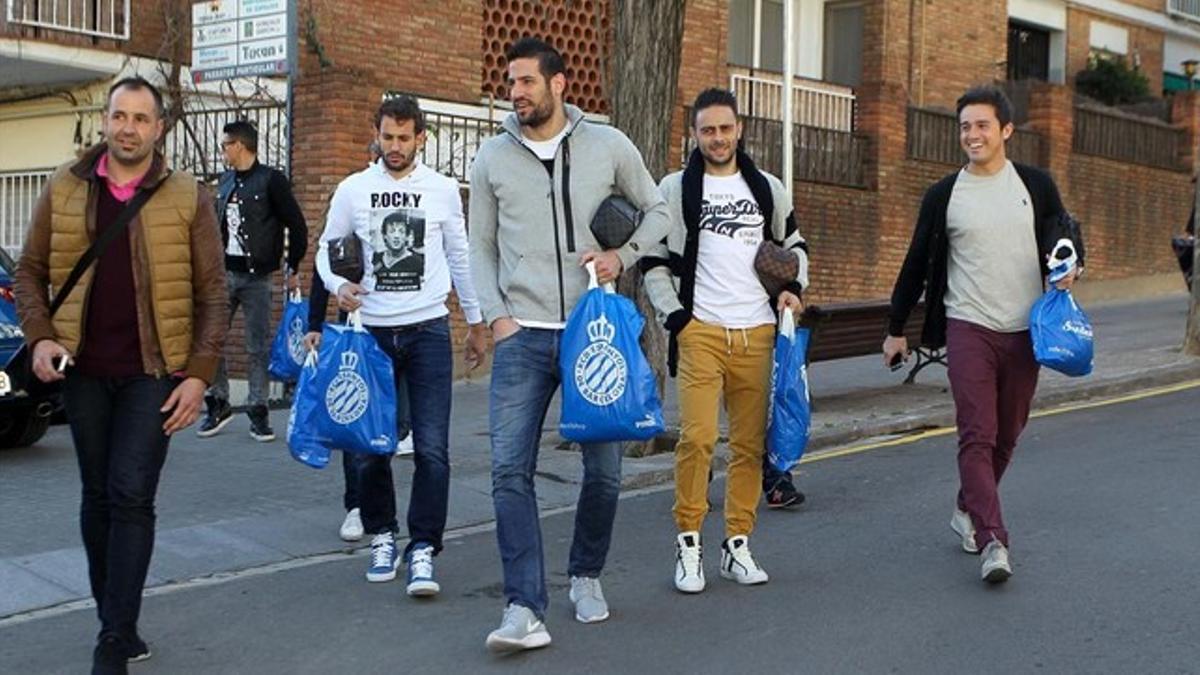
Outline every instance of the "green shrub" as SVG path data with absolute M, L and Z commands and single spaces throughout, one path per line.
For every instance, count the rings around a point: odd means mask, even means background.
M 1109 105 L 1141 102 L 1150 98 L 1149 79 L 1138 69 L 1129 67 L 1123 57 L 1102 55 L 1090 57 L 1088 68 L 1077 73 L 1075 80 L 1076 89 L 1079 93 Z

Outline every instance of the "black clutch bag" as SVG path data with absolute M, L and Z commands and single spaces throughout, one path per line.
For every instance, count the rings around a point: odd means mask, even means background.
M 361 282 L 364 272 L 363 254 L 361 241 L 356 234 L 352 233 L 343 237 L 330 241 L 328 247 L 330 268 L 334 275 L 339 276 L 357 284 Z
M 624 245 L 630 238 L 640 223 L 642 214 L 633 204 L 623 197 L 618 195 L 610 195 L 601 203 L 591 221 L 590 228 L 593 235 L 597 241 L 604 250 L 615 249 Z

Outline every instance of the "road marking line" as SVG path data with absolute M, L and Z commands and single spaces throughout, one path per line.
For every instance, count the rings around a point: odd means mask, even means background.
M 1147 389 L 1130 394 L 1079 403 L 1066 404 L 1034 412 L 1031 417 L 1038 418 L 1125 403 L 1188 390 L 1200 387 L 1200 380 L 1193 380 L 1184 382 Z M 871 450 L 909 444 L 930 438 L 938 437 L 954 433 L 957 427 L 950 426 L 929 429 L 879 441 L 870 442 L 813 454 L 801 459 L 800 464 L 804 464 L 858 454 Z
M 338 551 L 297 558 L 234 571 L 226 571 L 145 589 L 144 597 L 152 597 L 197 588 L 220 585 L 233 581 L 317 565 L 363 555 L 371 547 L 363 546 L 350 551 Z M 855 445 L 805 456 L 800 463 L 805 464 L 863 453 L 871 450 L 910 444 L 923 440 L 947 435 L 956 431 L 955 427 L 939 427 L 884 440 Z M 1068 404 L 1033 413 L 1031 417 L 1043 417 L 1124 403 L 1188 390 L 1200 387 L 1200 379 L 1186 382 L 1152 388 L 1130 394 L 1076 404 Z M 67 614 L 80 610 L 95 608 L 94 600 L 87 598 L 19 613 L 0 618 L 0 629 Z M 448 542 L 495 529 L 495 521 L 461 527 L 445 533 L 444 541 Z M 621 500 L 675 489 L 672 482 L 620 492 Z M 573 504 L 542 510 L 539 514 L 539 520 L 576 510 Z M 715 472 L 714 477 L 723 476 L 725 472 Z

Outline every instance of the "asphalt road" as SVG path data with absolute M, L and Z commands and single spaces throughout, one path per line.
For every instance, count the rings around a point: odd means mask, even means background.
M 978 559 L 961 552 L 948 526 L 956 483 L 954 436 L 949 434 L 808 464 L 804 483 L 811 501 L 796 513 L 763 512 L 751 545 L 772 579 L 765 587 L 741 588 L 718 578 L 719 512 L 707 522 L 709 590 L 698 596 L 681 596 L 672 588 L 673 541 L 669 490 L 633 495 L 623 500 L 604 583 L 613 617 L 602 625 L 580 625 L 571 618 L 563 573 L 554 573 L 548 625 L 555 642 L 545 650 L 500 659 L 486 652 L 482 640 L 501 618 L 499 565 L 492 531 L 464 534 L 451 541 L 437 563 L 444 594 L 430 602 L 408 600 L 401 584 L 366 584 L 362 555 L 175 590 L 146 599 L 141 629 L 156 652 L 151 662 L 131 666 L 131 673 L 531 672 L 652 673 L 792 672 L 821 673 L 1188 673 L 1200 671 L 1200 595 L 1192 568 L 1200 558 L 1200 451 L 1200 388 L 1177 393 L 1038 418 L 1031 423 L 1002 489 L 1016 575 L 1004 586 L 988 587 L 978 579 Z M 0 627 L 0 673 L 86 673 L 96 624 L 92 610 L 82 610 Z M 543 519 L 549 570 L 564 569 L 573 514 L 561 513 Z

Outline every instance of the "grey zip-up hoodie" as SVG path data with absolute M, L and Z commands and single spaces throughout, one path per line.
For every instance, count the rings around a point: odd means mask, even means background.
M 643 212 L 643 219 L 632 237 L 617 252 L 626 270 L 666 236 L 671 227 L 666 205 L 634 144 L 617 128 L 588 122 L 578 108 L 567 104 L 568 129 L 555 157 L 552 177 L 532 150 L 523 144 L 517 115 L 511 113 L 503 122 L 503 132 L 482 144 L 475 158 L 471 176 L 469 227 L 471 272 L 486 323 L 505 317 L 541 323 L 563 323 L 587 287 L 589 277 L 579 262 L 583 253 L 602 250 L 588 227 L 602 200 L 613 194 L 621 194 Z

